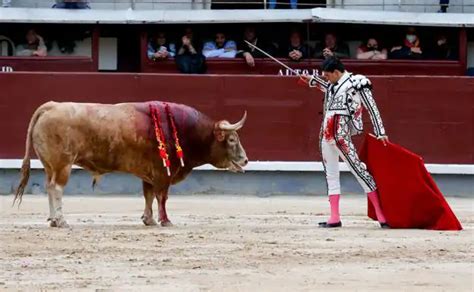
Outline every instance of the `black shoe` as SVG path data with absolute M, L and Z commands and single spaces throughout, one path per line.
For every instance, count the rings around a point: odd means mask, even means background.
M 389 223 L 380 223 L 380 227 L 383 229 L 390 229 L 391 227 L 387 224 Z
M 335 223 L 319 222 L 318 224 L 320 228 L 335 228 L 342 227 L 342 222 L 340 221 Z

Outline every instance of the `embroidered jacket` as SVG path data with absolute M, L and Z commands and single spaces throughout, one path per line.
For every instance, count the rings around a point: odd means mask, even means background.
M 370 82 L 365 76 L 359 75 L 354 75 L 346 71 L 336 84 L 331 84 L 316 76 L 312 76 L 309 82 L 309 87 L 317 87 L 325 93 L 323 108 L 324 118 L 328 114 L 335 114 L 349 116 L 352 124 L 351 135 L 363 133 L 362 106 L 366 108 L 369 113 L 374 128 L 374 132 L 377 137 L 381 137 L 386 135 L 380 114 L 372 95 L 371 86 Z

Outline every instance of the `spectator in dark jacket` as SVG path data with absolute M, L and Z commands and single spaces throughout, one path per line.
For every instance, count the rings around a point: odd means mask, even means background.
M 179 48 L 176 54 L 176 61 L 179 71 L 183 73 L 205 73 L 206 69 L 205 58 L 201 52 L 201 45 L 195 37 L 192 29 L 188 27 L 185 30 L 184 34 L 181 39 L 178 48 Z
M 428 53 L 428 58 L 430 59 L 441 60 L 457 60 L 458 56 L 456 48 L 451 45 L 446 35 L 441 33 L 442 34 L 438 34 L 434 44 L 429 48 Z
M 327 58 L 333 56 L 339 58 L 349 58 L 350 55 L 348 46 L 344 43 L 339 41 L 335 33 L 326 33 L 323 41 L 320 45 L 316 47 L 316 51 L 315 58 Z
M 255 66 L 255 58 L 262 58 L 266 56 L 259 51 L 249 45 L 244 41 L 245 40 L 270 54 L 274 54 L 275 50 L 274 46 L 266 42 L 258 37 L 255 28 L 251 26 L 245 28 L 244 35 L 244 40 L 241 42 L 238 45 L 238 49 L 236 57 L 240 57 L 245 59 L 246 63 L 251 67 Z
M 390 58 L 395 59 L 422 59 L 423 55 L 423 52 L 418 34 L 414 28 L 410 26 L 407 31 L 405 38 L 401 44 L 392 48 L 390 52 Z
M 286 57 L 293 61 L 300 61 L 300 60 L 308 58 L 308 49 L 303 43 L 301 34 L 297 31 L 293 31 L 290 35 L 289 44 L 285 53 Z
M 52 8 L 71 9 L 90 9 L 89 4 L 88 6 L 89 1 L 87 0 L 56 0 L 56 4 L 54 4 Z

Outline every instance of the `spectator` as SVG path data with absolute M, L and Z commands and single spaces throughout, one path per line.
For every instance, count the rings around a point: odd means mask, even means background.
M 147 55 L 149 59 L 154 60 L 163 60 L 171 57 L 175 57 L 176 49 L 175 44 L 167 42 L 166 34 L 163 32 L 159 32 L 155 37 L 151 38 L 148 44 Z
M 16 51 L 16 55 L 19 56 L 38 56 L 42 57 L 47 56 L 47 48 L 44 41 L 42 37 L 35 32 L 35 30 L 31 29 L 27 32 L 26 37 L 26 44 L 22 44 L 17 47 Z
M 422 50 L 419 38 L 415 28 L 411 27 L 407 29 L 407 32 L 405 38 L 402 45 L 396 46 L 392 48 L 390 53 L 390 57 L 394 59 L 421 59 L 423 55 L 423 50 Z
M 357 50 L 357 59 L 383 60 L 387 59 L 387 51 L 386 49 L 381 47 L 378 42 L 375 38 L 369 38 L 365 44 L 362 44 Z
M 457 50 L 452 46 L 450 44 L 445 34 L 441 33 L 437 35 L 436 40 L 432 47 L 429 49 L 428 53 L 428 57 L 429 59 L 452 60 L 456 60 L 458 59 Z
M 307 47 L 303 44 L 301 34 L 297 31 L 293 31 L 290 35 L 290 42 L 286 52 L 285 51 L 285 56 L 289 58 L 290 60 L 295 61 L 299 61 L 302 59 L 306 59 L 308 56 L 308 51 Z
M 6 8 L 7 7 L 11 7 L 11 0 L 2 0 L 2 7 Z
M 87 0 L 56 0 L 56 4 L 54 4 L 52 8 L 69 9 L 90 9 L 90 7 L 88 4 L 89 1 Z
M 337 36 L 333 33 L 325 33 L 324 43 L 316 47 L 316 51 L 315 58 L 326 58 L 332 56 L 339 58 L 348 58 L 350 54 L 349 53 L 349 49 L 346 43 L 339 42 Z
M 185 32 L 181 39 L 181 42 L 179 46 L 179 49 L 176 55 L 176 61 L 179 71 L 183 73 L 205 73 L 206 69 L 205 58 L 200 51 L 200 46 L 197 41 L 191 28 L 185 28 Z
M 440 0 L 439 2 L 440 6 L 440 10 L 438 12 L 442 13 L 446 13 L 449 6 L 449 0 Z
M 247 64 L 251 67 L 255 67 L 255 58 L 262 58 L 266 56 L 260 52 L 246 43 L 245 44 L 245 40 L 270 54 L 273 54 L 275 50 L 274 46 L 267 43 L 257 37 L 256 29 L 251 26 L 245 28 L 244 35 L 244 40 L 240 43 L 239 43 L 237 55 L 235 56 L 244 58 Z
M 203 47 L 203 55 L 207 58 L 217 57 L 220 58 L 235 58 L 237 51 L 237 47 L 236 43 L 232 40 L 227 40 L 225 33 L 221 32 L 217 32 L 215 36 L 215 41 L 210 41 L 205 43 Z
M 291 9 L 297 9 L 298 4 L 298 0 L 289 0 Z M 277 1 L 277 0 L 269 0 L 269 8 L 271 9 L 275 9 L 277 5 Z M 285 8 L 287 7 L 287 3 L 285 6 L 286 6 Z M 281 0 L 278 2 L 282 2 Z

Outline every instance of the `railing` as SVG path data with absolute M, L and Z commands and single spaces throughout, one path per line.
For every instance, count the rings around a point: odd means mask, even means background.
M 117 10 L 130 9 L 143 10 L 166 9 L 212 9 L 211 5 L 222 6 L 226 8 L 239 7 L 268 9 L 272 0 L 89 0 L 89 6 L 93 9 L 106 9 Z M 380 0 L 376 1 L 364 0 L 297 0 L 299 8 L 329 7 L 336 8 L 374 10 L 391 11 L 416 12 L 438 12 L 441 8 L 438 0 Z M 34 8 L 50 8 L 55 4 L 55 0 L 0 0 L 5 4 L 9 2 L 11 7 Z M 450 0 L 450 4 L 447 8 L 447 13 L 474 13 L 474 0 Z M 290 8 L 290 0 L 276 0 L 277 7 L 286 8 Z

